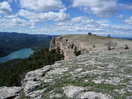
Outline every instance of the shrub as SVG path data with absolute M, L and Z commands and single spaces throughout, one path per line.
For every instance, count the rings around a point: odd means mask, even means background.
M 126 43 L 125 45 L 125 49 L 124 47 L 125 50 L 130 48 L 128 46 Z
M 74 52 L 75 56 L 77 56 L 81 55 L 81 51 L 77 51 L 77 47 L 75 47 L 75 51 Z
M 90 33 L 89 31 L 88 35 L 92 35 L 91 31 Z
M 109 33 L 107 37 L 110 38 L 111 38 L 111 35 Z
M 97 46 L 93 45 L 93 49 L 94 48 Z
M 36 69 L 41 68 L 46 65 L 50 65 L 54 63 L 56 61 L 58 61 L 64 58 L 64 57 L 61 53 L 60 55 L 60 51 L 59 47 L 57 50 L 51 50 L 50 52 L 48 48 L 47 48 L 36 52 L 28 58 L 24 59 L 20 59 L 12 60 L 8 62 L 2 63 L 0 63 L 0 86 L 19 86 L 21 85 L 21 81 L 26 73 L 29 71 L 35 70 Z
M 74 44 L 72 42 L 71 49 L 75 48 L 74 47 Z

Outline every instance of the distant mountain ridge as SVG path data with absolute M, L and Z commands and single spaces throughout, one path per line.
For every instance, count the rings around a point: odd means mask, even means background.
M 14 51 L 24 48 L 32 48 L 34 50 L 40 50 L 38 49 L 49 47 L 50 40 L 55 37 L 57 36 L 55 35 L 50 35 L 34 34 L 19 33 L 13 32 L 0 32 L 0 57 L 4 56 Z
M 116 38 L 129 40 L 132 40 L 132 37 L 114 37 Z

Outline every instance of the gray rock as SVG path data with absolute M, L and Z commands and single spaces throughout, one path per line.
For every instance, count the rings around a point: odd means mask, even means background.
M 41 99 L 42 96 L 45 91 L 45 89 L 41 89 L 43 90 L 37 90 L 29 93 L 27 97 L 35 99 Z
M 30 93 L 34 91 L 39 87 L 41 86 L 41 83 L 32 81 L 28 81 L 26 84 L 26 85 L 24 88 L 25 97 L 26 95 L 28 97 Z
M 48 66 L 45 66 L 42 68 L 32 71 L 28 72 L 25 77 L 25 78 L 22 83 L 24 91 L 25 96 L 28 97 L 32 98 L 39 97 L 39 95 L 42 96 L 39 94 L 43 93 L 43 90 L 37 90 L 37 88 L 42 86 L 42 83 L 41 85 L 40 81 L 42 78 L 43 77 L 44 77 L 47 72 L 51 70 L 51 66 L 50 65 L 46 65 Z
M 75 52 L 74 54 L 76 48 L 76 51 L 79 51 L 80 49 L 78 45 L 72 42 L 69 42 L 71 41 L 64 37 L 59 36 L 61 37 L 57 37 L 52 40 L 50 44 L 50 50 L 55 49 L 57 50 L 59 47 L 61 54 L 63 54 L 65 59 L 70 59 L 74 57 L 75 57 Z
M 82 91 L 86 90 L 87 89 L 83 87 L 71 86 L 65 86 L 67 87 L 63 87 L 64 92 L 68 98 L 69 97 L 72 98 L 78 94 Z
M 85 87 L 71 86 L 67 86 L 63 88 L 64 92 L 65 93 L 67 97 L 77 99 L 114 99 L 109 95 L 104 94 L 91 91 L 86 91 L 89 89 Z
M 111 96 L 100 93 L 89 91 L 91 92 L 83 92 L 77 95 L 77 99 L 113 99 Z
M 52 99 L 57 98 L 61 98 L 62 96 L 62 94 L 56 94 L 54 93 L 50 95 L 50 98 Z
M 0 99 L 13 98 L 17 97 L 18 96 L 20 91 L 22 88 L 20 87 L 8 87 L 2 86 L 4 87 L 0 87 Z
M 54 74 L 59 75 L 60 75 L 67 71 L 68 71 L 68 67 L 64 67 L 62 68 L 56 68 L 48 72 L 48 75 L 56 75 Z
M 49 64 L 48 66 L 44 66 L 43 68 L 35 70 L 36 71 L 31 71 L 27 73 L 25 77 L 24 82 L 31 80 L 32 82 L 32 80 L 36 80 L 44 76 L 46 72 L 47 73 L 50 69 L 51 71 L 51 68 Z

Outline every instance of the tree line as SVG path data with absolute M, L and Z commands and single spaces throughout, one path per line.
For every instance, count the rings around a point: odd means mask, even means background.
M 53 50 L 49 51 L 48 48 L 46 48 L 36 52 L 28 58 L 24 59 L 17 59 L 9 61 L 4 63 L 0 63 L 0 86 L 19 86 L 21 85 L 21 81 L 27 72 L 33 70 L 40 68 L 46 65 L 50 65 L 54 63 L 56 61 L 62 60 L 65 57 L 59 53 L 59 49 L 57 52 L 57 50 Z

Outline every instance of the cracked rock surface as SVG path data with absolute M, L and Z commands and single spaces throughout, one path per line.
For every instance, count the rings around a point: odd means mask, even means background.
M 53 40 L 50 49 L 60 48 L 61 53 L 64 53 L 65 58 L 69 60 L 64 60 L 56 62 L 52 65 L 48 65 L 36 70 L 28 72 L 22 82 L 22 87 L 1 87 L 0 90 L 0 99 L 10 98 L 23 99 L 132 99 L 132 46 L 132 42 L 127 40 L 121 40 L 111 39 L 116 43 L 118 43 L 118 47 L 116 49 L 108 51 L 104 45 L 104 42 L 109 41 L 109 38 L 105 38 L 91 37 L 87 40 L 88 36 L 84 35 L 81 37 L 77 35 L 78 36 L 69 36 L 59 37 Z M 75 49 L 82 52 L 82 55 L 81 55 L 77 57 L 76 58 L 74 53 Z M 126 44 L 131 48 L 127 50 L 126 50 L 122 47 Z M 98 44 L 95 48 L 93 48 L 93 44 Z M 69 39 L 65 38 L 68 37 Z
M 19 93 L 22 88 L 20 87 L 7 87 L 3 86 L 5 87 L 0 87 L 0 99 L 11 99 L 16 97 L 20 95 Z
M 92 54 L 94 55 L 88 54 L 84 54 L 72 59 L 59 61 L 52 65 L 48 65 L 34 71 L 29 72 L 25 77 L 23 85 L 24 95 L 19 96 L 22 97 L 30 99 L 60 99 L 131 99 L 132 95 L 132 66 L 131 68 L 132 62 L 132 50 L 111 50 L 113 51 L 108 51 L 96 52 L 99 54 Z

